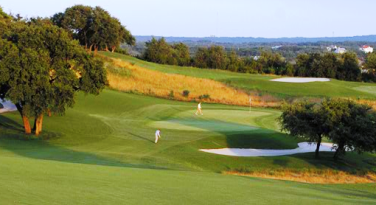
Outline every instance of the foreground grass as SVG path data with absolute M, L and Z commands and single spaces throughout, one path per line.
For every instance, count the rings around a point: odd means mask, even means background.
M 0 157 L 0 178 L 1 182 L 0 189 L 1 193 L 0 198 L 1 204 L 246 204 L 268 204 L 272 203 L 285 204 L 352 204 L 356 203 L 367 204 L 373 204 L 376 198 L 374 185 L 369 184 L 359 185 L 312 185 L 290 182 L 234 176 L 227 176 L 210 173 L 179 171 L 115 167 L 79 164 L 37 160 L 26 158 Z
M 236 73 L 218 70 L 202 69 L 191 67 L 184 67 L 163 65 L 147 62 L 128 56 L 120 54 L 107 52 L 101 52 L 101 54 L 110 57 L 117 58 L 142 67 L 166 73 L 183 75 L 216 80 L 237 88 L 250 91 L 257 92 L 263 95 L 268 94 L 281 98 L 298 97 L 349 97 L 354 98 L 369 99 L 373 100 L 376 99 L 376 94 L 371 90 L 376 90 L 376 84 L 356 82 L 341 81 L 333 79 L 329 82 L 317 82 L 300 84 L 275 82 L 269 81 L 274 78 L 279 78 L 279 76 L 269 76 L 249 74 Z
M 21 120 L 17 112 L 0 115 L 0 194 L 0 204 L 82 204 L 99 203 L 104 204 L 137 203 L 147 204 L 184 203 L 207 204 L 252 203 L 265 204 L 277 201 L 282 204 L 301 203 L 333 204 L 372 203 L 375 199 L 376 191 L 374 185 L 313 185 L 236 176 L 225 176 L 219 173 L 230 171 L 240 171 L 245 173 L 255 171 L 286 169 L 300 170 L 305 169 L 325 169 L 338 170 L 350 173 L 360 171 L 375 171 L 375 156 L 370 154 L 359 155 L 354 153 L 348 153 L 344 159 L 337 162 L 332 161 L 332 153 L 321 153 L 322 159 L 316 160 L 311 153 L 298 155 L 275 157 L 231 157 L 199 152 L 199 148 L 239 147 L 265 149 L 295 149 L 299 140 L 287 136 L 281 133 L 275 119 L 280 115 L 279 111 L 268 109 L 252 109 L 214 104 L 203 104 L 204 116 L 194 116 L 196 103 L 179 102 L 106 90 L 99 96 L 88 96 L 80 95 L 74 109 L 69 109 L 65 116 L 45 117 L 43 139 L 26 139 L 22 132 Z M 156 127 L 162 127 L 162 138 L 159 144 L 153 144 Z

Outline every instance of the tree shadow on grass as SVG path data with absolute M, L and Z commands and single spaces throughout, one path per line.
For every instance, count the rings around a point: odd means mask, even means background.
M 23 127 L 15 121 L 4 116 L 0 115 L 0 149 L 6 150 L 23 157 L 41 160 L 48 160 L 62 162 L 82 164 L 124 167 L 136 168 L 159 169 L 167 169 L 167 168 L 150 165 L 137 164 L 127 163 L 111 158 L 100 156 L 93 153 L 77 151 L 64 147 L 51 144 L 47 139 L 62 137 L 62 135 L 58 133 L 43 131 L 43 134 L 37 139 L 30 135 L 23 134 Z
M 148 141 L 154 144 L 155 142 L 154 141 L 142 136 L 129 132 L 126 132 L 129 134 L 133 136 L 142 140 Z
M 333 152 L 320 152 L 320 158 L 316 160 L 314 151 L 309 153 L 306 153 L 290 155 L 269 157 L 259 157 L 271 162 L 274 166 L 289 169 L 299 168 L 300 169 L 304 168 L 304 164 L 309 164 L 311 168 L 324 169 L 329 169 L 343 171 L 350 173 L 366 171 L 376 171 L 376 169 L 372 169 L 372 163 L 371 159 L 376 157 L 365 155 L 360 155 L 356 153 L 349 153 L 341 159 L 337 161 L 333 161 Z M 260 128 L 255 130 L 241 131 L 234 131 L 223 129 L 213 129 L 215 126 L 206 126 L 205 121 L 202 123 L 191 123 L 190 120 L 180 120 L 179 123 L 188 126 L 192 126 L 221 134 L 226 137 L 227 148 L 242 148 L 265 149 L 295 149 L 302 140 L 288 135 L 271 130 Z M 235 128 L 238 126 L 246 126 L 246 125 L 229 122 L 211 120 L 212 123 L 216 123 L 220 126 L 227 126 Z M 200 147 L 202 150 L 208 147 Z M 224 147 L 216 147 L 220 149 Z M 371 162 L 366 163 L 367 160 Z
M 187 120 L 172 120 L 173 122 L 178 123 L 185 126 L 189 126 L 212 132 L 218 133 L 226 137 L 226 144 L 228 148 L 242 148 L 265 149 L 293 149 L 298 147 L 296 143 L 301 142 L 295 138 L 289 136 L 275 131 L 243 124 L 217 120 L 204 121 L 200 122 L 194 122 L 195 119 Z
M 16 122 L 2 115 L 0 115 L 0 127 L 3 129 L 13 129 L 13 130 L 21 132 L 24 131 L 22 126 Z

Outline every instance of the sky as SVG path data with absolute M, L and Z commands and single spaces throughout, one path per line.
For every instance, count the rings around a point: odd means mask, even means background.
M 112 16 L 116 17 L 135 35 L 173 36 L 178 37 L 206 37 L 210 36 L 225 37 L 263 37 L 267 38 L 290 37 L 322 37 L 368 35 L 376 34 L 375 17 L 376 0 L 185 0 L 86 0 L 0 0 L 0 5 L 6 13 L 20 14 L 24 17 L 48 17 L 58 12 L 62 12 L 68 7 L 79 4 L 94 6 L 99 6 L 110 12 Z

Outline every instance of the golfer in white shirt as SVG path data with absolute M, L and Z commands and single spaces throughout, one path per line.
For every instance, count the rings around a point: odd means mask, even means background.
M 195 114 L 197 115 L 198 113 L 202 115 L 203 115 L 201 107 L 201 101 L 198 105 L 197 110 Z
M 160 137 L 161 139 L 161 134 L 160 136 L 161 131 L 158 129 L 157 130 L 155 133 L 155 143 L 157 143 L 159 139 Z

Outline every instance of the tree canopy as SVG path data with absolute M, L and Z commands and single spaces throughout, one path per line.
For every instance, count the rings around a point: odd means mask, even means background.
M 2 10 L 2 7 L 0 7 L 0 19 L 9 19 L 12 17 L 7 14 Z
M 361 71 L 359 67 L 357 58 L 355 53 L 349 53 L 351 52 L 339 55 L 332 53 L 325 53 L 323 54 L 317 53 L 301 54 L 297 56 L 296 63 L 296 68 L 295 75 L 305 77 L 319 77 L 336 78 L 340 80 L 355 81 L 361 81 Z
M 310 142 L 315 142 L 317 145 L 315 153 L 316 158 L 320 157 L 319 156 L 319 150 L 321 143 L 323 137 L 328 135 L 329 129 L 325 123 L 326 121 L 325 117 L 327 117 L 320 107 L 314 103 L 303 102 L 299 102 L 291 105 L 285 104 L 282 108 L 283 112 L 279 120 L 283 131 L 287 131 L 291 135 L 297 137 L 302 138 Z
M 80 91 L 91 94 L 98 94 L 104 87 L 107 81 L 103 63 L 101 60 L 95 58 L 87 53 L 65 30 L 53 25 L 49 21 L 41 19 L 35 19 L 28 21 L 11 21 L 6 24 L 6 29 L 0 30 L 0 98 L 11 100 L 15 104 L 23 119 L 26 134 L 31 132 L 29 118 L 34 117 L 36 121 L 34 129 L 37 136 L 42 129 L 43 113 L 50 112 L 62 115 L 67 107 L 72 107 L 75 102 L 75 92 Z
M 51 21 L 56 25 L 69 31 L 73 38 L 79 40 L 80 44 L 91 50 L 105 50 L 112 49 L 113 52 L 122 42 L 131 45 L 135 45 L 135 39 L 130 32 L 120 22 L 117 18 L 113 17 L 105 10 L 98 6 L 94 8 L 87 6 L 77 5 L 66 9 L 64 13 L 57 13 L 51 17 Z
M 366 105 L 361 105 L 354 102 L 355 101 L 340 99 L 333 99 L 331 100 L 325 100 L 322 104 L 322 108 L 325 113 L 327 113 L 327 117 L 326 124 L 330 127 L 330 131 L 328 137 L 335 145 L 336 151 L 334 157 L 336 159 L 345 153 L 346 149 L 361 152 L 366 152 L 364 151 L 372 152 L 376 151 L 376 112 L 370 107 Z
M 318 156 L 318 151 L 322 137 L 326 137 L 332 141 L 335 145 L 334 148 L 336 151 L 334 155 L 335 159 L 344 154 L 346 150 L 352 150 L 360 152 L 376 152 L 376 112 L 366 105 L 362 105 L 358 104 L 353 101 L 344 99 L 329 99 L 317 104 L 304 102 L 300 102 L 283 106 L 283 112 L 279 120 L 282 126 L 282 130 L 286 131 L 293 136 L 300 137 L 309 141 L 310 142 L 317 142 L 316 156 Z
M 146 42 L 146 49 L 144 53 L 143 58 L 148 61 L 163 64 L 176 65 L 185 66 L 190 64 L 190 60 L 189 49 L 185 44 L 181 43 L 171 45 L 166 42 L 164 38 L 157 39 L 153 38 L 148 42 Z
M 371 53 L 367 55 L 365 65 L 364 63 L 364 68 L 366 72 L 363 73 L 363 79 L 365 79 L 367 81 L 376 82 L 376 53 Z

